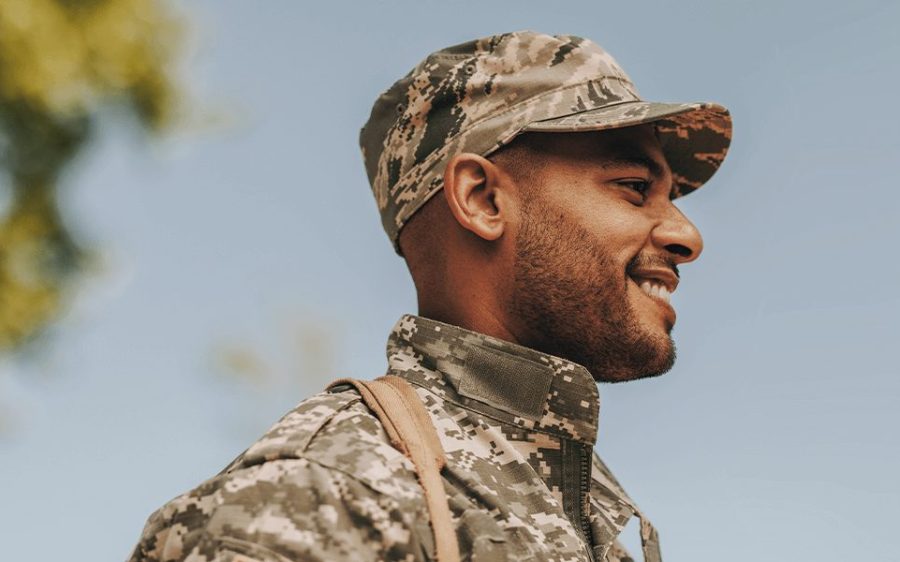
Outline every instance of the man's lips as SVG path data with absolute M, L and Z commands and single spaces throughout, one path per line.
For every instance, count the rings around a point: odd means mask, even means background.
M 670 295 L 676 290 L 679 282 L 678 276 L 671 269 L 655 268 L 642 268 L 634 270 L 629 273 L 629 277 L 648 295 L 653 298 L 658 299 L 668 304 Z

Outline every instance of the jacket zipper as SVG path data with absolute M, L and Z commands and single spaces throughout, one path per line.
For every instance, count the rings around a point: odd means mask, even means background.
M 595 562 L 593 551 L 591 544 L 591 532 L 589 518 L 589 513 L 585 513 L 585 508 L 590 509 L 589 499 L 586 503 L 584 500 L 589 497 L 590 491 L 591 467 L 591 457 L 582 444 L 580 455 L 580 484 L 579 521 L 588 557 L 591 562 Z

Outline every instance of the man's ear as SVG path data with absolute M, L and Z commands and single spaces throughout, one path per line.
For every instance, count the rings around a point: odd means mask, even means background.
M 484 157 L 471 153 L 462 153 L 453 157 L 447 164 L 443 176 L 445 197 L 452 214 L 460 225 L 485 240 L 494 241 L 502 236 L 509 218 L 508 212 L 509 195 L 502 182 L 503 175 L 496 165 Z

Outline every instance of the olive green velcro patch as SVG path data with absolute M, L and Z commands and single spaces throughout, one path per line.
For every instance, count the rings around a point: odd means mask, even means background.
M 541 417 L 553 378 L 553 371 L 547 366 L 494 349 L 487 349 L 474 345 L 465 359 L 466 372 L 459 384 L 460 395 L 485 403 L 495 408 L 529 419 L 536 421 Z

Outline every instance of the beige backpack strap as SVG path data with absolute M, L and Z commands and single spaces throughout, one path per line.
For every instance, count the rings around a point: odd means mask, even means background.
M 641 530 L 640 532 L 644 562 L 661 562 L 661 554 L 658 534 L 656 530 L 653 526 L 642 513 L 637 513 L 640 520 Z
M 456 562 L 460 560 L 459 548 L 446 494 L 440 473 L 447 460 L 432 421 L 421 400 L 411 385 L 402 378 L 392 375 L 387 375 L 373 381 L 367 381 L 345 378 L 333 382 L 328 388 L 346 384 L 355 388 L 360 394 L 363 401 L 382 423 L 392 445 L 412 461 L 418 478 L 423 489 L 433 531 L 438 562 Z

